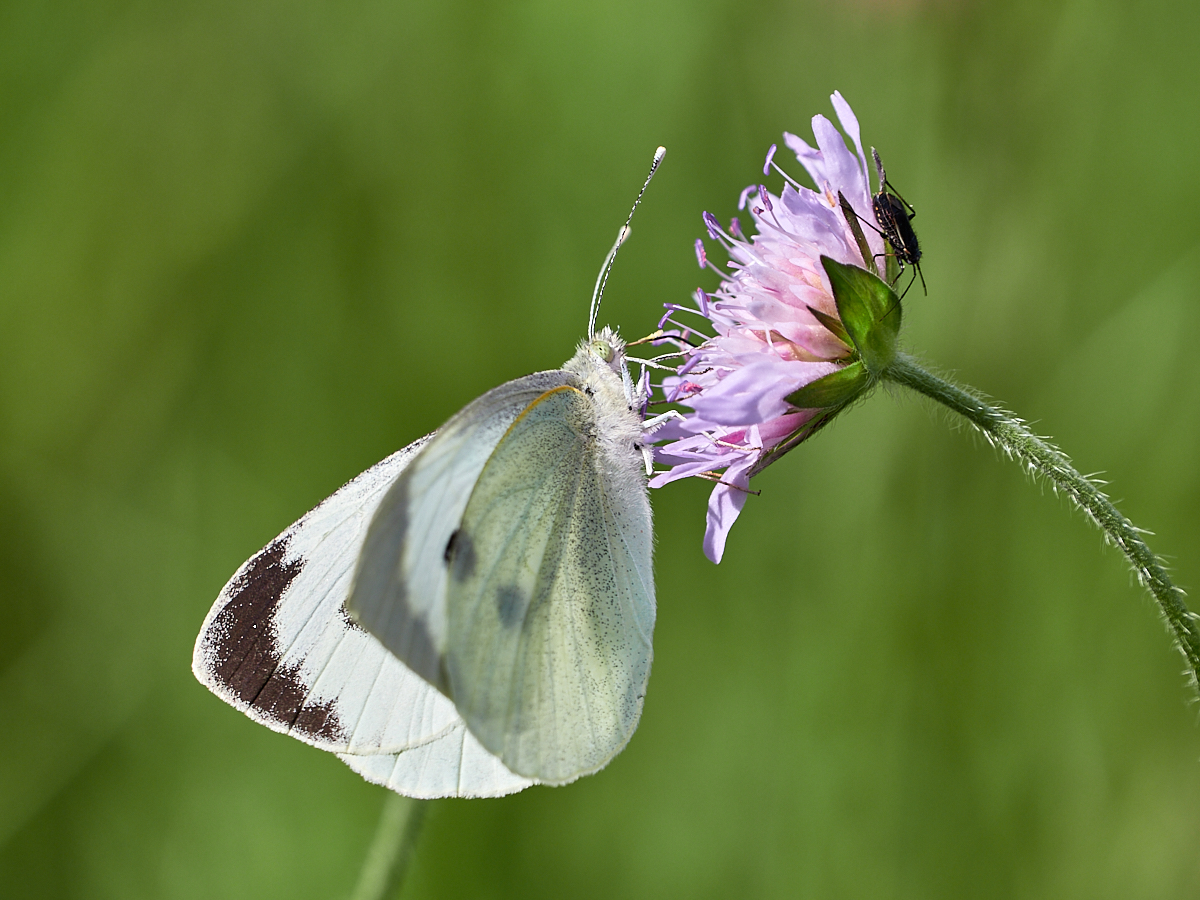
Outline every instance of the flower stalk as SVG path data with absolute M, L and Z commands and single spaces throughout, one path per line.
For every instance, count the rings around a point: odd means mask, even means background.
M 418 800 L 388 792 L 376 831 L 359 876 L 358 881 L 350 900 L 388 900 L 399 895 L 416 842 L 419 836 L 429 802 Z
M 1197 626 L 1198 617 L 1186 607 L 1183 590 L 1174 584 L 1161 563 L 1142 538 L 1143 531 L 1134 526 L 1111 502 L 1096 483 L 1076 470 L 1063 452 L 1032 432 L 1021 419 L 1002 409 L 988 404 L 972 393 L 925 370 L 910 356 L 900 352 L 882 372 L 882 379 L 910 388 L 932 399 L 966 418 L 995 446 L 1051 483 L 1056 491 L 1066 495 L 1101 529 L 1107 539 L 1125 555 L 1140 582 L 1156 600 L 1177 648 L 1187 661 L 1189 682 L 1194 690 L 1200 691 L 1200 630 Z

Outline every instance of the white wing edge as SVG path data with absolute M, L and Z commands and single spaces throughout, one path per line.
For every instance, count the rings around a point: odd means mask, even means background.
M 383 786 L 397 793 L 417 799 L 460 798 L 493 798 L 515 793 L 540 782 L 536 780 L 519 776 L 508 770 L 498 758 L 483 748 L 461 722 L 445 734 L 419 746 L 400 753 L 367 755 L 338 754 L 340 759 L 369 782 Z

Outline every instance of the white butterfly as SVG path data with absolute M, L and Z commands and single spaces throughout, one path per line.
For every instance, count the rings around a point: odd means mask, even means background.
M 598 303 L 612 259 L 628 231 L 628 219 L 596 283 L 587 339 L 561 370 L 540 372 L 506 383 L 475 400 L 438 429 L 362 473 L 299 520 L 241 567 L 217 597 L 197 640 L 192 668 L 200 682 L 258 722 L 334 753 L 368 780 L 413 797 L 502 796 L 536 783 L 563 784 L 601 768 L 626 745 L 638 722 L 650 669 L 655 612 L 651 515 L 646 486 L 649 456 L 642 439 L 663 417 L 642 421 L 646 391 L 628 376 L 622 340 L 610 329 L 594 330 Z M 659 147 L 650 176 L 666 151 Z

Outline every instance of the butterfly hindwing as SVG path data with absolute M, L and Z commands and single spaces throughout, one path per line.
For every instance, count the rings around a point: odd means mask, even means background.
M 601 768 L 625 745 L 637 724 L 650 668 L 654 605 L 650 511 L 638 454 L 631 446 L 615 460 L 599 437 L 601 424 L 590 396 L 566 385 L 543 394 L 514 421 L 479 474 L 451 548 L 447 616 L 447 668 L 452 698 L 471 731 L 514 772 L 561 784 Z
M 511 381 L 484 394 L 451 418 L 424 447 L 389 489 L 371 523 L 360 556 L 348 608 L 356 619 L 411 669 L 447 694 L 442 664 L 445 648 L 446 559 L 448 546 L 481 470 L 498 442 L 521 412 L 544 392 L 569 382 L 573 376 L 560 370 L 537 373 Z
M 369 781 L 414 798 L 427 799 L 442 797 L 492 797 L 506 795 L 535 784 L 536 780 L 515 775 L 506 768 L 497 757 L 485 750 L 460 720 L 451 730 L 426 743 L 397 754 L 352 755 L 340 753 L 340 759 Z

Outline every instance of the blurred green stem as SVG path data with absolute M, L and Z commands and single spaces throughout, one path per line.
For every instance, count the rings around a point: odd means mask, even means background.
M 351 900 L 385 900 L 398 896 L 408 865 L 426 813 L 427 801 L 414 800 L 389 791 L 385 800 L 380 819 Z
M 976 395 L 930 373 L 905 354 L 900 354 L 883 372 L 881 377 L 922 393 L 963 416 L 984 433 L 988 440 L 1053 484 L 1056 490 L 1066 494 L 1100 527 L 1108 539 L 1124 553 L 1141 582 L 1154 596 L 1180 651 L 1187 660 L 1192 688 L 1200 690 L 1200 633 L 1197 629 L 1197 616 L 1187 609 L 1182 590 L 1173 584 L 1163 567 L 1142 538 L 1143 533 L 1121 514 L 1093 481 L 1077 472 L 1065 454 L 1030 431 L 1023 421 L 1004 410 L 988 405 Z

